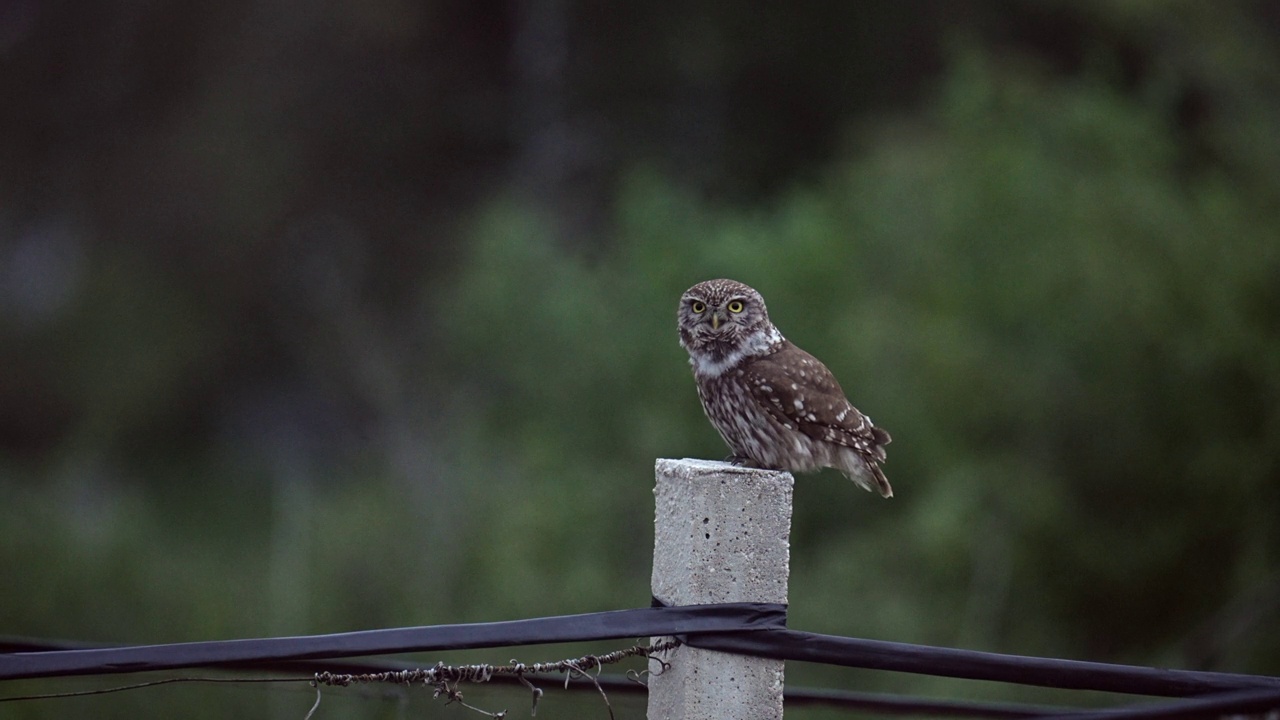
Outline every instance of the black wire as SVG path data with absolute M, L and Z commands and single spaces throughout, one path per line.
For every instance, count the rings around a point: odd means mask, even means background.
M 310 682 L 310 678 L 288 677 L 246 678 L 184 677 L 172 677 L 134 683 L 128 685 L 27 695 L 0 697 L 0 703 L 10 702 L 73 698 L 108 694 L 180 683 L 227 683 L 234 684 L 295 683 Z
M 937 717 L 982 718 L 1034 718 L 1054 714 L 1066 714 L 1079 711 L 1064 707 L 975 701 L 954 701 L 883 694 L 803 687 L 787 686 L 784 690 L 784 700 L 789 707 L 824 707 L 860 710 L 883 714 L 914 715 L 926 714 Z M 252 672 L 296 673 L 310 677 L 319 671 L 355 675 L 405 671 L 420 668 L 420 664 L 385 659 L 343 660 L 298 660 L 261 663 L 242 669 Z M 0 697 L 0 701 L 51 699 L 103 694 L 181 682 L 288 682 L 289 678 L 234 678 L 178 677 L 108 688 L 42 694 L 36 696 Z M 0 638 L 0 652 L 47 652 L 89 648 L 88 644 L 78 641 L 57 641 L 21 638 Z M 610 693 L 634 695 L 647 693 L 647 687 L 628 676 L 604 673 L 595 679 Z M 527 678 L 536 684 L 561 685 L 563 678 L 551 675 L 529 674 Z M 596 691 L 596 686 L 574 678 L 566 687 L 572 691 Z M 494 676 L 489 683 L 505 686 L 523 686 L 518 678 L 503 676 Z
M 998 702 L 958 701 L 875 693 L 788 687 L 783 690 L 786 707 L 826 706 L 860 710 L 885 715 L 925 715 L 937 717 L 976 718 L 1003 718 L 1014 719 L 1059 716 L 1076 720 L 1077 709 L 1053 706 Z
M 237 667 L 271 662 L 427 651 L 466 649 L 681 634 L 707 630 L 745 630 L 785 627 L 786 606 L 760 603 L 727 603 L 710 605 L 646 608 L 501 622 L 377 630 L 313 636 L 198 642 L 144 646 L 82 649 L 51 652 L 19 652 L 0 655 L 0 680 L 76 675 L 124 673 L 215 666 Z
M 1180 720 L 1190 718 L 1218 717 L 1229 714 L 1258 713 L 1280 710 L 1280 690 L 1246 690 L 1174 701 L 1050 717 L 1045 720 L 1147 720 Z
M 1280 677 L 1176 670 L 1010 655 L 815 634 L 785 629 L 785 605 L 725 604 L 720 605 L 630 610 L 507 622 L 381 630 L 333 635 L 127 647 L 86 647 L 82 644 L 20 639 L 0 640 L 0 680 L 200 667 L 259 672 L 267 670 L 313 674 L 319 671 L 357 674 L 412 668 L 408 663 L 338 659 L 347 656 L 417 651 L 510 646 L 676 634 L 693 647 L 787 660 L 1052 687 L 1167 696 L 1201 696 L 1186 700 L 1097 711 L 1001 703 L 966 702 L 790 687 L 783 692 L 790 705 L 824 704 L 886 714 L 923 714 L 954 717 L 1028 718 L 1062 717 L 1072 720 L 1129 720 L 1176 719 L 1280 708 Z M 600 685 L 614 692 L 644 692 L 644 688 L 629 678 L 602 676 Z M 547 676 L 539 680 L 559 683 L 563 678 Z
M 1059 688 L 1177 697 L 1253 688 L 1280 691 L 1280 677 L 1181 670 L 1165 670 L 1147 667 L 1022 656 L 825 635 L 782 629 L 751 632 L 722 632 L 690 634 L 683 640 L 693 647 L 778 659 L 805 661 L 844 666 Z
M 861 710 L 883 714 L 918 715 L 925 714 L 937 717 L 1016 719 L 1045 717 L 1051 715 L 1075 718 L 1071 713 L 1083 712 L 1068 708 L 991 702 L 953 701 L 906 697 L 884 694 L 809 688 L 787 687 L 784 691 L 784 699 L 788 707 L 824 707 Z M 0 703 L 73 698 L 108 694 L 180 683 L 307 683 L 310 677 L 237 678 L 233 677 L 171 677 L 119 686 L 18 696 L 0 697 Z M 594 678 L 594 684 L 575 677 L 566 686 L 562 677 L 540 674 L 531 674 L 524 677 L 536 686 L 562 686 L 567 690 L 597 692 L 604 690 L 611 694 L 637 695 L 647 693 L 647 688 L 630 677 L 616 674 L 603 674 Z M 518 677 L 494 676 L 487 683 L 521 688 L 526 687 Z M 364 668 L 370 672 L 390 672 L 413 667 L 373 663 Z

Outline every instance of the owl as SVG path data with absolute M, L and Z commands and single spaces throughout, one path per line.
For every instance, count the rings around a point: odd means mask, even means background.
M 679 344 L 688 352 L 703 410 L 731 450 L 733 463 L 761 468 L 806 472 L 828 467 L 838 469 L 859 486 L 887 498 L 894 493 L 881 468 L 891 436 L 853 406 L 828 368 L 808 353 L 788 341 L 770 321 L 763 298 L 755 289 L 734 280 L 720 279 L 698 283 L 683 294 L 678 311 Z

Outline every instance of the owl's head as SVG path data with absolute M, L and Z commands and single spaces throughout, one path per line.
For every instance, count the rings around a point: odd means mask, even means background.
M 695 371 L 708 375 L 717 375 L 735 365 L 745 357 L 769 352 L 782 341 L 782 336 L 770 321 L 763 298 L 756 290 L 742 283 L 724 278 L 698 283 L 682 295 L 678 312 L 678 323 L 681 345 L 689 352 Z

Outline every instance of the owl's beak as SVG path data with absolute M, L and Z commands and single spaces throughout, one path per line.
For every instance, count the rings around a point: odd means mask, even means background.
M 719 325 L 722 323 L 722 315 L 717 312 L 713 312 L 711 318 L 711 322 L 713 330 L 714 331 L 718 330 Z

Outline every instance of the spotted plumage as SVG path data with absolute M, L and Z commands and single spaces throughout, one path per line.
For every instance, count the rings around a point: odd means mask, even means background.
M 821 362 L 785 339 L 769 319 L 763 299 L 752 287 L 724 278 L 697 284 L 683 294 L 678 312 L 680 343 L 688 352 L 703 409 L 732 452 L 735 463 L 806 473 L 826 467 L 836 468 L 864 489 L 877 491 L 884 497 L 892 497 L 893 491 L 881 468 L 890 436 L 850 404 L 837 380 Z

